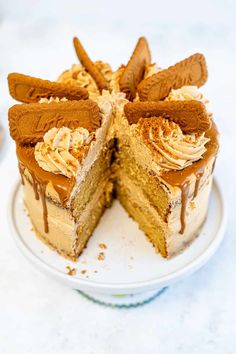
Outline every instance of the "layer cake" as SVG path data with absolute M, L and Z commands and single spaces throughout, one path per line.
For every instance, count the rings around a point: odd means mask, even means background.
M 140 37 L 127 65 L 123 65 L 114 73 L 109 65 L 101 61 L 92 62 L 79 40 L 74 38 L 75 50 L 81 64 L 74 64 L 72 68 L 63 72 L 55 82 L 34 78 L 20 74 L 9 74 L 8 80 L 11 96 L 24 103 L 11 107 L 9 111 L 9 121 L 11 137 L 16 141 L 16 150 L 23 187 L 25 204 L 37 235 L 51 247 L 64 256 L 74 260 L 80 255 L 106 207 L 110 206 L 114 197 L 117 197 L 130 216 L 135 220 L 162 257 L 169 258 L 180 253 L 197 237 L 206 218 L 215 162 L 218 150 L 218 132 L 208 107 L 208 102 L 198 89 L 207 80 L 207 69 L 203 54 L 196 54 L 166 69 L 160 69 L 151 59 L 149 47 L 145 37 Z

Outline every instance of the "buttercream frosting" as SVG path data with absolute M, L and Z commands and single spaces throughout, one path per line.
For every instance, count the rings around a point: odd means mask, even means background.
M 205 97 L 199 90 L 197 86 L 182 86 L 181 88 L 177 89 L 172 89 L 167 98 L 165 99 L 169 101 L 184 100 L 195 100 L 200 101 L 204 104 L 207 105 L 209 102 Z
M 184 134 L 178 124 L 160 117 L 155 117 L 146 119 L 144 118 L 140 119 L 137 126 L 145 143 L 153 152 L 157 163 L 162 167 L 169 170 L 179 170 L 183 169 L 202 158 L 206 149 L 205 145 L 209 140 L 209 138 L 205 137 L 205 133 L 199 134 L 200 133 Z
M 88 145 L 89 145 L 93 138 L 88 131 L 89 130 L 79 127 L 74 130 L 72 130 L 66 127 L 60 128 L 52 128 L 44 135 L 43 142 L 38 142 L 35 147 L 35 158 L 41 168 L 52 173 L 65 175 L 65 176 L 70 178 L 76 176 L 81 167 L 81 163 L 88 149 Z
M 65 71 L 59 76 L 58 81 L 58 82 L 62 82 L 80 86 L 87 89 L 91 98 L 93 98 L 100 94 L 99 90 L 96 83 L 92 77 L 81 64 L 73 64 L 71 68 L 71 69 Z M 112 76 L 112 70 L 109 64 L 101 61 L 96 61 L 94 63 L 98 69 L 102 74 L 106 80 L 110 83 Z

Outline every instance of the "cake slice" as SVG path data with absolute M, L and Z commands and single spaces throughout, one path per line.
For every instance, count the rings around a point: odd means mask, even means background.
M 14 99 L 31 104 L 13 106 L 9 111 L 9 123 L 11 136 L 16 142 L 16 150 L 24 193 L 25 206 L 30 217 L 36 233 L 43 241 L 62 255 L 71 259 L 76 260 L 86 244 L 106 207 L 110 206 L 113 193 L 113 172 L 111 165 L 114 152 L 114 146 L 115 136 L 113 124 L 115 107 L 119 94 L 110 95 L 108 90 L 104 90 L 102 95 L 94 77 L 85 66 L 88 58 L 80 65 L 73 65 L 71 70 L 64 72 L 56 83 L 16 73 L 9 74 L 8 78 L 9 90 Z M 109 65 L 100 61 L 92 63 L 109 84 L 113 72 Z M 73 150 L 73 144 L 68 147 L 69 142 L 75 141 L 78 147 Z M 52 148 L 52 141 L 56 142 L 60 146 Z M 68 149 L 62 148 L 63 144 L 67 144 Z M 94 101 L 85 99 L 92 97 Z M 80 101 L 70 101 L 76 98 Z
M 116 164 L 116 189 L 118 198 L 127 211 L 138 223 L 140 227 L 163 257 L 169 258 L 183 251 L 198 235 L 207 215 L 208 201 L 212 183 L 212 176 L 216 157 L 218 150 L 218 133 L 215 125 L 212 121 L 211 116 L 206 110 L 204 104 L 193 99 L 193 94 L 189 100 L 176 101 L 168 113 L 167 107 L 172 102 L 136 102 L 126 104 L 123 117 L 119 117 L 118 149 Z M 203 110 L 200 112 L 205 124 L 194 116 L 195 108 Z M 181 115 L 175 114 L 178 110 L 178 106 L 183 109 L 183 102 L 185 108 L 183 112 L 185 120 L 181 120 Z M 175 94 L 173 89 L 169 98 Z M 180 127 L 184 127 L 185 133 Z
M 113 118 L 111 104 L 100 101 L 99 106 L 93 101 L 69 101 L 65 102 L 42 103 L 13 106 L 9 112 L 9 119 L 11 135 L 15 139 L 17 147 L 17 154 L 24 192 L 24 201 L 35 231 L 38 236 L 50 246 L 64 256 L 75 260 L 82 251 L 105 209 L 111 204 L 113 187 L 112 172 L 110 168 L 113 151 L 114 139 L 111 128 Z M 37 121 L 37 129 L 32 129 L 31 120 Z M 56 117 L 56 121 L 52 119 L 50 117 Z

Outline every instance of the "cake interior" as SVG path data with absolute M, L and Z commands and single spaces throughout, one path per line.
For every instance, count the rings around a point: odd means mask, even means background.
M 139 226 L 144 232 L 156 249 L 164 257 L 169 258 L 183 251 L 198 235 L 206 217 L 208 204 L 209 195 L 212 183 L 212 177 L 218 145 L 218 135 L 216 127 L 213 122 L 212 128 L 205 134 L 210 137 L 204 157 L 183 170 L 164 172 L 159 172 L 158 167 L 153 162 L 153 155 L 137 135 L 134 134 L 132 128 L 129 130 L 124 122 L 120 126 L 118 137 L 118 143 L 117 158 L 115 162 L 116 168 L 116 182 L 115 184 L 118 198 L 123 206 L 131 217 L 136 220 Z

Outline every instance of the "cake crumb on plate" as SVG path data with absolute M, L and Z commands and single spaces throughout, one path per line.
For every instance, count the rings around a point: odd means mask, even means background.
M 71 276 L 77 275 L 76 274 L 77 270 L 74 268 L 69 267 L 71 266 L 66 266 L 67 270 L 67 274 Z
M 104 252 L 100 252 L 97 257 L 98 260 L 104 260 L 105 258 L 105 256 Z
M 102 243 L 100 243 L 99 246 L 101 249 L 107 249 L 107 248 L 106 244 Z

